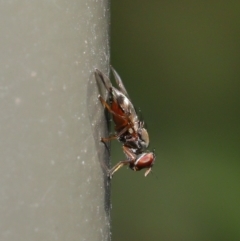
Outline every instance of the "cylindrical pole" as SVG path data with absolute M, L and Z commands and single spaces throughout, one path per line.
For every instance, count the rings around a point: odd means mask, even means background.
M 88 240 L 110 240 L 109 197 L 109 188 L 104 171 L 104 160 L 107 156 L 105 148 L 99 141 L 101 136 L 106 136 L 107 127 L 102 106 L 97 102 L 98 90 L 93 73 L 94 69 L 98 68 L 106 72 L 109 64 L 109 4 L 107 0 L 81 0 L 35 1 L 28 0 L 24 1 L 1 1 L 0 6 L 0 31 L 1 35 L 0 48 L 0 107 L 1 111 L 0 120 L 0 239 L 6 241 L 19 241 Z

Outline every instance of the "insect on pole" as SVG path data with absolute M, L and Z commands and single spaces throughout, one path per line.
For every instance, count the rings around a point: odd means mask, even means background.
M 111 67 L 118 88 L 113 87 L 111 82 L 109 78 L 98 69 L 95 70 L 95 75 L 96 81 L 103 83 L 109 94 L 109 98 L 105 101 L 102 96 L 98 97 L 103 106 L 111 113 L 115 127 L 115 134 L 105 138 L 101 138 L 101 142 L 105 143 L 115 139 L 119 141 L 123 144 L 123 151 L 126 157 L 126 160 L 118 162 L 115 166 L 110 169 L 108 173 L 109 177 L 112 178 L 112 175 L 123 166 L 128 165 L 132 170 L 137 171 L 142 169 L 146 169 L 145 176 L 149 174 L 155 161 L 155 156 L 154 152 L 146 150 L 149 144 L 149 136 L 147 131 L 144 127 L 144 122 L 139 120 L 139 118 L 127 92 L 121 79 L 117 72 Z

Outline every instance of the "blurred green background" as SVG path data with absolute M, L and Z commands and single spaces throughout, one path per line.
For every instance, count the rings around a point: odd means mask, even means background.
M 157 157 L 152 176 L 144 177 L 144 171 L 136 172 L 123 168 L 116 173 L 112 181 L 112 223 L 113 241 L 147 240 L 176 241 L 240 241 L 240 89 L 240 1 L 158 1 L 111 0 L 111 63 L 122 78 L 135 106 L 141 108 L 150 136 L 150 151 L 155 147 Z M 124 159 L 120 143 L 112 142 L 112 165 Z

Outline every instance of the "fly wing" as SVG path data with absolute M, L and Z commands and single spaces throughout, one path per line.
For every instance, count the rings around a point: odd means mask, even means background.
M 126 90 L 126 89 L 121 79 L 121 78 L 113 67 L 111 65 L 111 69 L 112 71 L 119 90 L 113 87 L 114 91 L 117 95 L 118 96 L 118 100 L 117 100 L 119 105 L 125 113 L 131 120 L 133 123 L 137 123 L 138 121 L 138 117 L 136 113 L 136 111 Z
M 120 91 L 130 100 L 129 96 L 122 81 L 120 77 L 114 68 L 111 66 L 111 69 L 113 73 L 115 80 L 118 86 Z
M 105 93 L 101 87 L 100 89 L 101 84 L 99 87 L 103 98 L 105 99 L 109 99 L 109 95 L 111 95 L 112 91 L 112 84 L 109 78 L 99 70 L 97 69 L 95 69 L 95 73 L 94 71 L 96 81 L 99 83 L 102 82 L 107 91 L 107 93 Z
M 97 68 L 95 71 L 95 77 L 98 82 L 101 81 L 104 85 L 108 92 L 109 93 L 111 94 L 111 97 L 115 103 L 118 103 L 118 105 L 122 110 L 129 119 L 130 117 L 130 119 L 132 123 L 136 123 L 138 121 L 138 117 L 136 114 L 135 108 L 134 107 L 130 100 L 127 92 L 120 77 L 116 71 L 111 67 L 117 84 L 119 89 L 113 87 L 109 78 L 99 70 Z
M 139 122 L 138 121 L 138 117 L 136 113 L 135 109 L 133 105 L 127 96 L 126 96 L 120 91 L 113 87 L 112 92 L 114 100 L 122 110 L 132 123 L 135 127 L 135 123 Z
M 112 86 L 110 79 L 104 74 L 99 70 L 97 69 L 95 69 L 95 77 L 97 81 L 101 81 L 104 85 L 108 92 L 111 92 Z

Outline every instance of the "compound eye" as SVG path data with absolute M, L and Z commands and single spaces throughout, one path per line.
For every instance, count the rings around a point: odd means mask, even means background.
M 142 141 L 141 142 L 142 147 L 147 148 L 149 144 L 149 136 L 147 130 L 145 128 L 141 128 L 138 133 L 139 133 L 139 136 Z
M 151 168 L 153 165 L 155 160 L 155 156 L 154 153 L 150 152 L 148 153 L 144 153 L 138 156 L 137 160 L 135 161 L 134 166 L 135 170 L 140 170 L 144 168 Z

